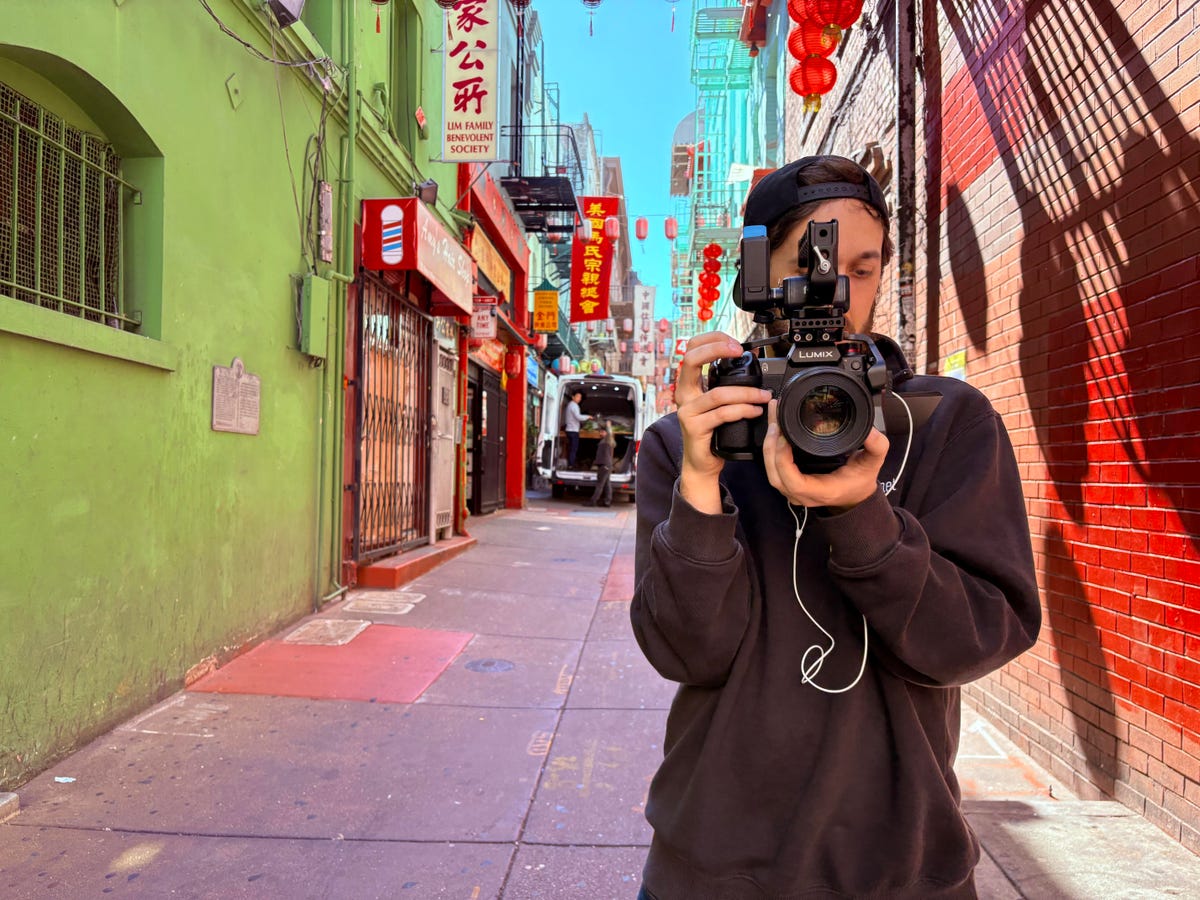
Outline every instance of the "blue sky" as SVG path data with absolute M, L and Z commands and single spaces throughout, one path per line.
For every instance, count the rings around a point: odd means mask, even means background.
M 545 44 L 545 78 L 560 85 L 563 122 L 580 122 L 585 112 L 597 132 L 600 154 L 621 157 L 630 227 L 639 215 L 649 219 L 649 237 L 642 243 L 630 234 L 633 264 L 643 282 L 656 286 L 656 316 L 671 316 L 669 245 L 663 233 L 663 220 L 675 210 L 668 192 L 671 140 L 678 122 L 694 108 L 696 93 L 690 81 L 690 35 L 692 0 L 604 0 L 592 16 L 580 0 L 533 0 L 541 22 Z M 671 31 L 672 5 L 675 9 L 675 30 Z M 594 32 L 589 36 L 589 18 Z

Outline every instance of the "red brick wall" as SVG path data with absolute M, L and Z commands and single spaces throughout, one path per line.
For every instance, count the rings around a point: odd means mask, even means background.
M 938 372 L 949 354 L 965 350 L 967 378 L 989 396 L 1007 423 L 1023 474 L 1046 615 L 1042 638 L 1034 651 L 968 690 L 1023 748 L 1084 796 L 1113 795 L 1200 853 L 1200 458 L 1200 35 L 1200 0 L 1069 3 L 944 1 L 927 5 L 919 96 L 919 164 L 917 296 L 923 303 L 920 366 Z M 869 1 L 865 21 L 838 59 L 839 85 L 816 117 L 791 110 L 789 159 L 811 152 L 854 153 L 865 140 L 879 140 L 892 155 L 894 92 L 883 84 L 890 76 L 889 40 Z M 875 325 L 885 332 L 894 320 L 894 302 L 885 295 Z M 848 78 L 860 57 L 859 88 Z

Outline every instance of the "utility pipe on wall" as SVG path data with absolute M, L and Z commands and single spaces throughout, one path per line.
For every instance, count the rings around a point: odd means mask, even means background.
M 916 365 L 916 325 L 914 283 L 915 241 L 915 112 L 916 0 L 896 0 L 896 150 L 897 192 L 896 214 L 897 224 L 898 317 L 897 340 L 910 365 Z

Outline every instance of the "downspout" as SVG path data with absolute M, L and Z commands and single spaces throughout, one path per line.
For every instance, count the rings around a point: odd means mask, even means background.
M 348 589 L 340 583 L 341 567 L 342 514 L 344 498 L 344 441 L 345 385 L 337 383 L 345 374 L 345 345 L 350 285 L 354 284 L 354 189 L 355 151 L 357 140 L 357 65 L 355 57 L 354 31 L 356 27 L 355 0 L 344 0 L 342 28 L 343 62 L 347 70 L 347 130 L 342 142 L 341 201 L 342 210 L 341 233 L 341 264 L 349 273 L 331 269 L 325 273 L 327 277 L 346 286 L 342 295 L 343 303 L 335 312 L 334 344 L 332 353 L 334 384 L 332 424 L 334 439 L 334 458 L 332 482 L 335 486 L 331 519 L 330 557 L 332 592 L 319 599 L 318 606 L 335 598 Z
M 915 364 L 916 351 L 914 278 L 915 252 L 915 65 L 916 41 L 915 0 L 896 0 L 896 76 L 897 94 L 896 115 L 897 223 L 898 321 L 897 336 L 900 347 L 910 364 Z

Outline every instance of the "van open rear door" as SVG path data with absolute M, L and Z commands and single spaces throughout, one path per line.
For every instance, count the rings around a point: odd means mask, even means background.
M 549 481 L 553 477 L 556 460 L 556 446 L 560 425 L 559 378 L 551 373 L 546 373 L 541 410 L 541 418 L 536 460 L 538 474 Z

